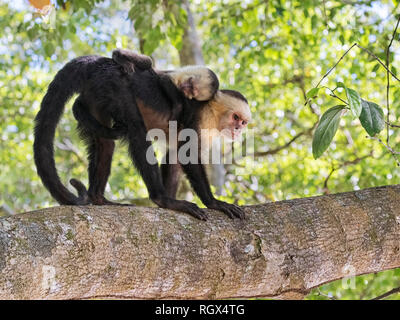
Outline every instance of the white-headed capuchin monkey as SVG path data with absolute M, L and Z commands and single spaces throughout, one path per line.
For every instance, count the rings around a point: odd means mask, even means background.
M 89 187 L 88 192 L 80 181 L 72 179 L 71 183 L 78 191 L 78 197 L 70 192 L 61 182 L 55 167 L 53 143 L 57 125 L 62 115 L 66 103 L 75 93 L 79 94 L 74 104 L 74 109 L 89 110 L 91 116 L 103 127 L 113 130 L 112 125 L 116 123 L 123 134 L 122 138 L 127 142 L 130 156 L 146 185 L 151 199 L 160 207 L 181 211 L 203 220 L 207 219 L 205 212 L 193 203 L 175 199 L 176 186 L 181 169 L 186 174 L 194 190 L 206 207 L 222 211 L 230 217 L 244 218 L 244 212 L 240 207 L 216 199 L 212 194 L 206 174 L 200 158 L 197 162 L 181 163 L 166 163 L 159 167 L 158 163 L 148 161 L 148 154 L 154 154 L 151 142 L 145 139 L 149 129 L 158 128 L 168 131 L 168 125 L 171 118 L 171 100 L 160 85 L 158 76 L 149 70 L 127 73 L 113 59 L 97 56 L 87 56 L 74 59 L 65 65 L 57 74 L 50 84 L 41 104 L 41 108 L 35 119 L 34 157 L 37 171 L 45 186 L 60 204 L 73 205 L 95 204 L 99 205 L 111 203 L 104 197 L 104 192 L 111 168 L 111 162 L 115 144 L 112 139 L 106 138 L 78 121 L 78 126 L 82 138 L 87 144 L 89 164 Z M 199 133 L 201 129 L 226 129 L 231 138 L 237 137 L 250 119 L 251 115 L 247 101 L 239 92 L 228 90 L 221 90 L 208 102 L 187 99 L 173 83 L 170 89 L 177 91 L 169 94 L 176 95 L 182 102 L 182 110 L 176 117 L 179 131 L 186 128 L 192 129 Z M 186 142 L 179 142 L 178 149 Z M 197 146 L 201 149 L 201 141 Z

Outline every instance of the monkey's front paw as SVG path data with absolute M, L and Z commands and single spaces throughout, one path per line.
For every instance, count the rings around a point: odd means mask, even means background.
M 192 216 L 198 219 L 205 221 L 207 220 L 207 216 L 204 211 L 195 204 L 187 201 L 181 200 L 177 200 L 170 198 L 166 197 L 163 197 L 159 198 L 153 198 L 152 200 L 158 205 L 163 208 L 166 208 L 183 212 L 187 213 Z
M 215 201 L 215 202 L 208 206 L 207 205 L 208 208 L 218 210 L 223 212 L 227 215 L 232 219 L 236 218 L 243 219 L 245 218 L 245 214 L 243 209 L 240 207 L 234 204 L 230 204 L 222 201 L 216 200 Z
M 198 219 L 205 221 L 207 221 L 208 218 L 204 211 L 195 204 L 190 202 L 184 201 L 182 202 L 185 202 L 181 204 L 182 207 L 183 208 L 179 210 L 187 213 Z

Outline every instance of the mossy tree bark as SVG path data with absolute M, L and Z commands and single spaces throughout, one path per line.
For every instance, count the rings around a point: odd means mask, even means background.
M 396 185 L 339 194 L 292 200 L 245 207 L 247 218 L 242 221 L 229 219 L 221 213 L 209 210 L 209 220 L 203 223 L 187 215 L 156 208 L 131 207 L 59 206 L 0 219 L 0 298 L 23 299 L 46 299 L 119 298 L 208 298 L 253 297 L 301 298 L 312 288 L 324 283 L 348 276 L 375 272 L 400 266 L 400 185 Z

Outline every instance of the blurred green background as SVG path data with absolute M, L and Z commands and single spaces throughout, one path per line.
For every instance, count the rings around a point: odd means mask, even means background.
M 80 55 L 95 54 L 110 56 L 113 49 L 119 47 L 140 51 L 153 57 L 158 69 L 176 68 L 186 60 L 182 55 L 191 17 L 197 34 L 204 62 L 218 74 L 222 88 L 240 90 L 250 102 L 254 120 L 250 126 L 255 132 L 255 156 L 238 160 L 242 175 L 235 175 L 236 166 L 227 166 L 221 198 L 232 200 L 239 194 L 238 204 L 251 204 L 355 190 L 375 186 L 399 183 L 400 172 L 394 156 L 376 140 L 369 139 L 358 121 L 346 116 L 341 120 L 339 130 L 328 150 L 318 160 L 314 160 L 311 151 L 312 133 L 321 114 L 338 103 L 322 91 L 310 104 L 305 106 L 305 95 L 355 42 L 367 48 L 385 62 L 386 50 L 396 24 L 399 1 L 332 1 L 234 0 L 204 1 L 150 0 L 114 1 L 90 0 L 56 1 L 50 14 L 40 14 L 27 0 L 0 0 L 0 194 L 1 216 L 56 205 L 36 174 L 32 152 L 33 120 L 49 82 L 58 70 L 69 60 Z M 369 55 L 354 47 L 322 84 L 334 88 L 338 80 L 358 91 L 362 98 L 375 102 L 386 111 L 386 71 Z M 313 291 L 307 299 L 370 299 L 400 285 L 400 269 L 357 277 L 349 288 L 342 280 L 325 285 Z M 57 170 L 65 184 L 71 177 L 79 177 L 87 184 L 87 163 L 83 145 L 78 139 L 69 103 L 55 138 Z M 119 146 L 113 161 L 113 169 L 105 195 L 110 199 L 128 200 L 147 197 L 146 188 L 131 164 L 124 146 Z M 391 106 L 390 122 L 400 124 L 400 84 L 391 78 L 390 96 Z M 390 64 L 395 75 L 400 66 L 399 34 L 396 34 L 391 49 Z M 395 150 L 400 141 L 400 128 L 389 131 L 391 144 Z M 385 142 L 387 132 L 382 130 L 380 136 Z M 400 299 L 400 294 L 393 294 L 388 299 Z

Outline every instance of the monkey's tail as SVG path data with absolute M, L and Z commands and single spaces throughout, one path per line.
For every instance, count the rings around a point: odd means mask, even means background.
M 81 205 L 89 203 L 87 192 L 83 192 L 84 186 L 81 184 L 71 183 L 78 191 L 78 197 L 72 193 L 61 183 L 60 178 L 57 172 L 54 159 L 54 149 L 53 142 L 57 125 L 63 113 L 65 105 L 72 95 L 79 92 L 84 75 L 84 68 L 91 57 L 83 57 L 71 61 L 60 70 L 50 84 L 46 94 L 42 101 L 40 110 L 35 119 L 34 142 L 34 158 L 38 173 L 44 185 L 55 199 L 61 204 L 70 205 Z

